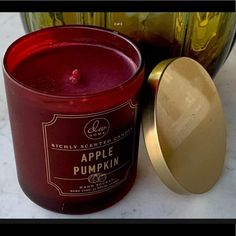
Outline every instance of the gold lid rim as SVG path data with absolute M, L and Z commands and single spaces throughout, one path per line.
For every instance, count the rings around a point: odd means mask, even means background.
M 189 192 L 185 190 L 183 186 L 180 184 L 178 182 L 171 173 L 167 165 L 161 150 L 158 134 L 156 131 L 157 130 L 156 115 L 156 109 L 154 109 L 155 105 L 157 101 L 158 84 L 159 84 L 162 78 L 163 73 L 170 63 L 171 63 L 178 58 L 173 59 L 165 60 L 156 65 L 156 66 L 153 70 L 147 80 L 152 80 L 152 85 L 155 89 L 154 90 L 149 88 L 149 96 L 151 97 L 151 101 L 149 97 L 149 103 L 145 107 L 143 112 L 142 125 L 142 131 L 143 137 L 145 144 L 146 150 L 149 156 L 149 158 L 155 171 L 156 171 L 163 182 L 171 189 L 180 194 L 189 194 Z M 154 150 L 156 151 L 155 155 L 148 150 Z M 154 156 L 158 156 L 158 163 L 155 158 L 151 158 Z M 152 143 L 147 141 L 152 139 Z M 154 125 L 150 128 L 149 124 Z

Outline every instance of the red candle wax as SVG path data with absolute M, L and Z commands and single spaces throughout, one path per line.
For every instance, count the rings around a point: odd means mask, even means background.
M 133 76 L 138 66 L 128 57 L 126 55 L 115 49 L 99 45 L 89 44 L 70 45 L 68 42 L 67 45 L 59 45 L 28 57 L 17 65 L 12 73 L 19 81 L 32 88 L 42 92 L 57 95 L 86 95 L 108 90 L 120 85 Z M 69 79 L 76 67 L 81 77 L 76 85 Z
M 81 26 L 67 26 L 50 28 L 29 34 L 19 39 L 8 48 L 4 58 L 4 76 L 18 177 L 20 185 L 28 197 L 36 203 L 46 208 L 63 213 L 83 213 L 96 211 L 111 205 L 123 197 L 132 186 L 136 176 L 139 133 L 139 98 L 143 80 L 143 66 L 139 50 L 127 39 L 117 33 L 97 28 Z

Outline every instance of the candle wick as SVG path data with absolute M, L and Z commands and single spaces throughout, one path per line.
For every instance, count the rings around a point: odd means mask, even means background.
M 80 79 L 80 73 L 78 69 L 74 69 L 76 70 L 73 70 L 70 77 L 69 76 L 69 80 L 74 84 L 77 84 L 79 79 Z

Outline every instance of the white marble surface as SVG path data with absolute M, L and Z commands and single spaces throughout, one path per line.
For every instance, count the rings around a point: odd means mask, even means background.
M 185 196 L 176 194 L 172 192 L 160 181 L 159 177 L 155 174 L 149 161 L 144 147 L 143 140 L 141 139 L 139 156 L 138 175 L 135 184 L 131 190 L 122 200 L 111 207 L 99 212 L 85 215 L 68 215 L 58 214 L 44 209 L 38 206 L 28 199 L 22 191 L 17 180 L 13 148 L 6 102 L 3 78 L 1 75 L 0 84 L 0 218 L 86 218 L 236 218 L 236 91 L 236 47 L 235 47 L 229 58 L 218 74 L 215 82 L 223 104 L 227 126 L 228 140 L 226 159 L 222 176 L 213 189 L 206 193 L 201 195 L 193 195 Z M 0 13 L 0 50 L 1 60 L 6 49 L 15 39 L 24 34 L 23 28 L 18 13 Z

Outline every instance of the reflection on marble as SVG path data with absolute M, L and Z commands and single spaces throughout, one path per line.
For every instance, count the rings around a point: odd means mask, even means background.
M 64 215 L 55 213 L 44 209 L 38 206 L 29 200 L 22 191 L 18 183 L 15 165 L 13 148 L 6 102 L 3 78 L 0 79 L 0 218 L 103 218 L 236 218 L 236 95 L 235 91 L 236 85 L 236 46 L 215 80 L 216 86 L 219 92 L 222 102 L 224 108 L 228 134 L 227 138 L 228 142 L 224 170 L 220 179 L 210 191 L 201 195 L 193 195 L 185 196 L 176 194 L 170 191 L 160 180 L 155 173 L 148 159 L 141 134 L 139 156 L 138 175 L 135 184 L 131 190 L 121 201 L 109 208 L 96 213 L 84 215 Z M 23 28 L 18 13 L 0 13 L 0 48 L 1 60 L 7 47 L 16 39 L 24 34 Z

